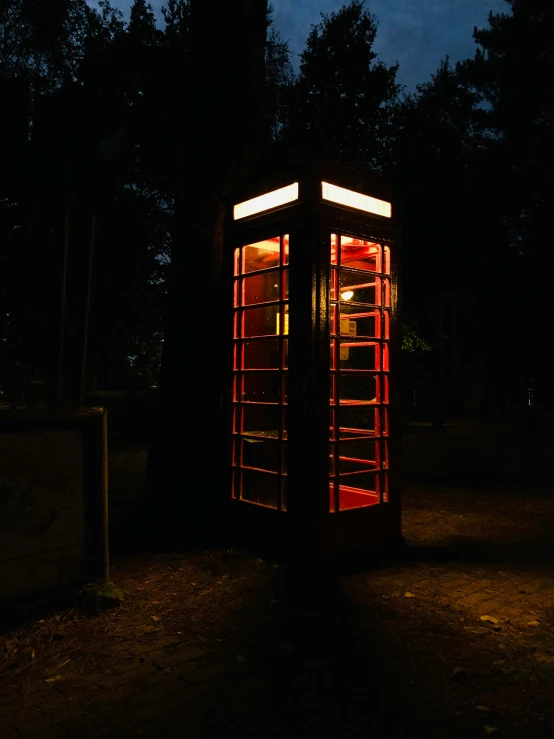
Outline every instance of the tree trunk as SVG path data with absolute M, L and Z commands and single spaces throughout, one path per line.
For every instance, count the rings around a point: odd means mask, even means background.
M 225 421 L 222 416 L 222 402 L 230 366 L 227 351 L 230 327 L 226 295 L 222 293 L 223 227 L 225 218 L 223 199 L 229 188 L 254 168 L 260 148 L 267 0 L 242 0 L 228 4 L 211 0 L 191 1 L 191 99 L 185 130 L 184 162 L 176 185 L 175 224 L 169 306 L 160 388 L 160 410 L 158 426 L 148 459 L 147 480 L 149 516 L 155 538 L 166 546 L 190 544 L 194 534 L 204 542 L 208 533 L 217 532 L 217 521 L 227 469 Z

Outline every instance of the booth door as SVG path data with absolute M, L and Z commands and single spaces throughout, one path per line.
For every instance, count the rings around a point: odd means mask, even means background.
M 330 511 L 335 512 L 381 504 L 388 501 L 389 368 L 390 314 L 391 281 L 390 276 L 390 247 L 344 234 L 332 234 L 330 241 L 331 256 L 330 281 L 330 364 L 331 382 L 330 405 Z
M 233 497 L 254 504 L 279 509 L 286 508 L 286 459 L 287 437 L 286 417 L 287 399 L 288 311 L 288 274 L 289 236 L 282 235 L 236 248 L 234 256 L 234 356 L 233 360 L 232 435 Z

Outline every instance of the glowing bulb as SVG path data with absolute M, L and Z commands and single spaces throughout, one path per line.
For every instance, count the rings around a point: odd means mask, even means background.
M 340 294 L 341 299 L 346 301 L 350 300 L 353 296 L 354 295 L 353 291 L 349 290 L 344 292 Z

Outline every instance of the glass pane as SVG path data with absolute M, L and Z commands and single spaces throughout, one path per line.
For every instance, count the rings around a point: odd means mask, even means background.
M 330 345 L 330 369 L 337 369 L 338 357 L 338 342 L 335 340 L 331 340 Z
M 242 446 L 242 466 L 278 472 L 280 463 L 280 451 L 281 443 L 277 441 L 261 439 L 251 439 L 245 438 L 241 440 Z
M 249 372 L 244 374 L 242 380 L 242 388 L 240 400 L 244 402 L 270 402 L 275 403 L 279 402 L 280 392 L 280 378 L 278 372 Z
M 370 436 L 379 434 L 379 408 L 368 406 L 356 406 L 339 406 L 338 411 L 340 428 L 339 433 L 340 439 L 366 438 Z
M 283 293 L 281 296 L 281 300 L 288 300 L 289 294 L 289 289 L 288 285 L 289 281 L 288 276 L 288 269 L 284 269 L 282 272 L 283 278 Z
M 342 335 L 362 337 L 365 338 L 379 338 L 380 334 L 380 330 L 381 312 L 374 310 L 365 310 L 357 305 L 349 305 L 345 302 L 341 302 L 340 309 L 340 331 Z M 333 307 L 331 315 L 331 333 L 335 334 L 335 312 L 337 309 Z
M 278 332 L 279 312 L 279 305 L 272 305 L 261 308 L 248 308 L 243 311 L 243 324 L 242 335 L 248 337 L 270 335 L 274 335 Z
M 278 484 L 279 480 L 278 476 L 256 471 L 248 470 L 241 470 L 242 484 L 242 499 L 251 502 L 275 508 L 277 508 L 278 496 Z
M 341 405 L 346 404 L 350 401 L 361 403 L 379 403 L 379 384 L 378 377 L 370 373 L 362 373 L 341 373 L 339 380 L 339 393 Z
M 283 246 L 283 264 L 285 265 L 289 263 L 289 243 L 290 241 L 289 234 L 285 234 L 282 238 Z
M 390 315 L 389 311 L 384 311 L 384 321 L 383 338 L 385 339 L 389 339 L 390 337 Z
M 330 459 L 329 464 L 330 476 L 332 477 L 336 475 L 337 473 L 336 446 L 337 447 L 336 443 L 331 443 L 329 447 L 329 455 Z
M 390 307 L 391 303 L 391 286 L 390 279 L 386 278 L 384 280 L 384 288 L 383 305 L 386 307 Z
M 281 484 L 282 488 L 281 495 L 282 495 L 281 500 L 281 509 L 284 511 L 288 510 L 287 509 L 287 478 L 285 477 L 286 478 L 282 478 Z
M 330 270 L 330 300 L 337 300 L 338 290 L 338 269 L 332 267 Z
M 259 436 L 265 438 L 278 438 L 278 433 L 280 417 L 280 408 L 276 405 L 245 405 L 242 409 L 242 428 L 241 433 Z
M 388 441 L 384 440 L 381 440 L 381 467 L 384 469 L 388 469 L 389 465 L 389 460 Z
M 381 432 L 383 436 L 389 436 L 389 417 L 387 408 L 381 408 L 382 418 L 382 422 L 381 426 L 382 432 Z
M 387 404 L 389 403 L 389 377 L 385 374 L 382 379 L 382 397 L 380 402 Z
M 353 441 L 341 441 L 339 445 L 339 473 L 342 474 L 351 472 L 366 471 L 377 469 L 379 466 L 379 442 L 375 439 L 362 439 Z
M 330 238 L 331 242 L 330 260 L 331 264 L 336 265 L 338 264 L 338 238 L 337 234 L 331 234 Z
M 390 275 L 391 271 L 390 258 L 390 248 L 389 246 L 385 246 L 383 247 L 384 251 L 384 259 L 383 272 L 386 274 Z
M 383 473 L 380 480 L 382 497 L 382 502 L 388 502 L 389 498 L 389 482 L 387 473 Z
M 242 367 L 245 369 L 279 369 L 279 339 L 267 339 L 255 341 L 245 341 L 242 346 Z
M 390 369 L 389 364 L 389 348 L 388 344 L 383 344 L 382 352 L 383 356 L 383 369 L 384 371 L 388 371 Z
M 330 412 L 329 420 L 330 438 L 333 442 L 336 438 L 335 431 L 335 427 L 336 411 L 333 409 L 331 409 Z
M 367 275 L 359 272 L 352 272 L 342 269 L 339 272 L 339 293 L 341 302 L 365 303 L 371 305 L 380 305 L 381 301 L 381 278 Z M 334 288 L 332 285 L 331 295 L 331 299 L 335 299 Z
M 345 266 L 375 272 L 381 272 L 381 246 L 375 243 L 347 236 L 341 236 L 341 266 Z
M 267 268 L 280 266 L 280 237 L 276 237 L 252 244 L 242 246 L 242 272 L 247 273 Z
M 233 273 L 235 276 L 239 274 L 240 268 L 240 249 L 238 248 L 234 250 L 233 265 Z
M 375 343 L 359 342 L 346 340 L 340 340 L 340 369 L 353 370 L 374 370 L 379 371 L 379 345 Z
M 249 305 L 279 300 L 279 270 L 275 270 L 267 273 L 255 274 L 242 279 L 242 305 Z

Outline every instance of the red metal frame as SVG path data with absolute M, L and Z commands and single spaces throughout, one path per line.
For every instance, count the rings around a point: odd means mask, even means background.
M 282 510 L 286 509 L 287 456 L 287 438 L 286 417 L 287 395 L 288 273 L 289 235 L 285 234 L 254 244 L 247 244 L 235 249 L 234 260 L 234 344 L 232 412 L 233 416 L 232 433 L 233 497 L 262 506 Z
M 336 512 L 382 504 L 388 502 L 389 432 L 389 398 L 388 387 L 391 295 L 390 248 L 384 244 L 367 241 L 343 234 L 330 234 L 330 340 L 331 344 L 330 441 L 330 511 Z M 364 427 L 351 425 L 354 412 L 364 421 Z M 354 393 L 352 380 L 355 384 L 357 397 L 347 397 Z M 356 359 L 351 359 L 352 351 L 356 351 Z

